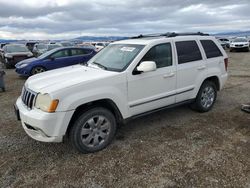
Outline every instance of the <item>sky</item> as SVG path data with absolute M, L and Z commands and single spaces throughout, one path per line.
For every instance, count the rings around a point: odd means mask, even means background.
M 213 33 L 228 31 L 240 31 L 250 30 L 250 0 L 0 0 L 0 38 L 6 39 L 70 39 L 81 36 L 131 36 L 140 34 L 174 32 L 190 32 L 197 31 Z

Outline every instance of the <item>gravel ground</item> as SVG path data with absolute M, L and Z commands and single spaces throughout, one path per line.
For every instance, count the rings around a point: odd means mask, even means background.
M 15 74 L 14 70 L 7 70 L 6 83 L 8 92 L 0 93 L 0 187 L 250 187 L 250 115 L 239 111 L 242 103 L 250 102 L 250 53 L 241 53 L 229 53 L 230 60 L 229 69 L 230 77 L 223 91 L 219 93 L 217 101 L 212 111 L 202 114 L 195 112 L 184 106 L 156 113 L 136 120 L 120 128 L 114 141 L 106 150 L 93 154 L 80 154 L 73 150 L 68 142 L 59 144 L 38 142 L 28 137 L 15 117 L 13 110 L 13 105 L 20 92 L 22 86 L 26 78 L 21 78 Z

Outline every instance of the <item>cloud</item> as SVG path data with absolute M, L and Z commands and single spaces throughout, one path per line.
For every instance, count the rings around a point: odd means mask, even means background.
M 56 0 L 52 1 L 48 0 L 11 0 L 13 1 L 0 0 L 0 38 L 8 37 L 13 38 L 40 39 L 73 38 L 80 35 L 134 35 L 142 33 L 155 33 L 171 31 L 190 31 L 217 32 L 228 30 L 245 30 L 249 28 L 250 24 L 250 6 L 248 0 L 223 0 L 219 1 L 209 0 L 181 0 L 153 0 L 127 0 L 121 1 L 111 0 L 107 1 L 103 0 L 94 0 L 90 1 L 82 0 Z

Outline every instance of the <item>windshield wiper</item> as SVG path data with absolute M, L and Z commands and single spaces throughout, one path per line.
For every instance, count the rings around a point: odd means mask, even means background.
M 101 64 L 96 62 L 92 62 L 92 64 L 94 64 L 103 69 L 105 70 L 109 69 L 107 67 Z

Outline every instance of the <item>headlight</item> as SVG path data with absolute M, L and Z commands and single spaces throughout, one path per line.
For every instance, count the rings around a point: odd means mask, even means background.
M 59 102 L 59 100 L 55 99 L 57 100 L 52 100 L 50 96 L 48 95 L 50 94 L 38 94 L 37 99 L 36 97 L 35 107 L 42 110 L 43 111 L 48 112 L 50 113 L 55 112 L 56 109 Z
M 24 63 L 25 64 L 22 64 L 18 67 L 21 68 L 26 67 L 28 64 Z

